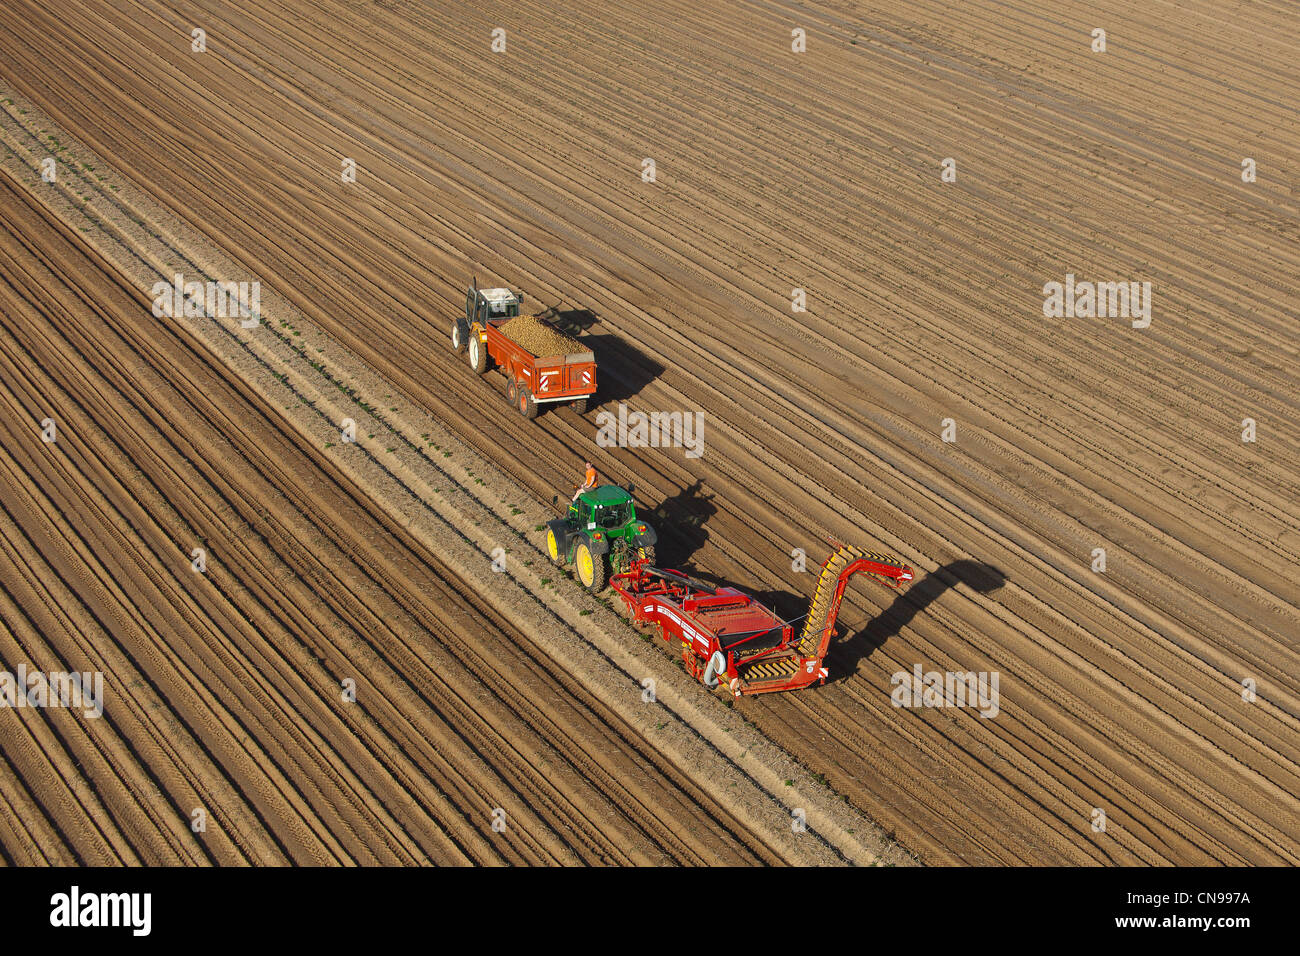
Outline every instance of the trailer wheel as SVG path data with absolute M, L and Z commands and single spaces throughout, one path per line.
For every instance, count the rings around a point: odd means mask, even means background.
M 518 382 L 507 372 L 506 397 L 508 402 L 513 404 L 517 397 Z
M 720 650 L 714 652 L 710 658 L 703 674 L 702 681 L 706 687 L 713 688 L 719 684 L 719 676 L 725 673 L 726 667 L 726 659 Z
M 488 359 L 487 351 L 476 330 L 471 329 L 467 344 L 468 362 L 475 372 L 481 375 L 487 371 Z
M 536 419 L 540 411 L 540 406 L 533 398 L 527 386 L 519 385 L 517 393 L 517 399 L 516 403 L 523 417 L 530 420 Z
M 587 542 L 583 541 L 578 544 L 575 555 L 575 565 L 579 581 L 592 593 L 598 593 L 604 589 L 607 575 L 604 556 L 592 554 Z
M 587 412 L 589 403 L 587 398 L 582 398 L 572 402 L 570 407 L 579 415 L 583 415 Z
M 451 331 L 451 344 L 454 351 L 459 354 L 465 352 L 469 330 L 468 325 L 464 319 L 457 319 L 453 324 Z
M 546 538 L 547 553 L 554 565 L 562 567 L 566 563 L 565 559 L 565 555 L 561 553 L 558 540 L 556 536 L 553 528 L 548 528 Z

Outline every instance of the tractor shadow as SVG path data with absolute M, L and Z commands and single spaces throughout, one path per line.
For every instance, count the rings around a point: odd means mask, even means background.
M 705 525 L 718 509 L 712 502 L 714 495 L 701 494 L 702 480 L 697 480 L 666 499 L 647 513 L 649 521 L 659 536 L 656 548 L 656 564 L 668 568 L 684 568 L 691 558 L 708 541 L 709 535 Z
M 590 349 L 596 359 L 598 389 L 591 407 L 625 401 L 635 396 L 665 371 L 664 366 L 635 346 L 612 333 L 590 331 L 600 321 L 595 313 L 587 309 L 559 309 L 552 306 L 540 315 L 553 322 L 560 331 L 577 338 Z
M 858 664 L 896 635 L 918 615 L 948 591 L 962 584 L 977 593 L 986 594 L 997 590 L 1005 584 L 1007 578 L 998 568 L 976 561 L 964 559 L 941 566 L 905 590 L 898 593 L 889 607 L 858 632 L 833 644 L 828 653 L 828 658 L 834 658 L 830 683 L 849 678 L 856 673 Z

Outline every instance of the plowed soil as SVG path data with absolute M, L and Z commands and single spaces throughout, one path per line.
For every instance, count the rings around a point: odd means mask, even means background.
M 300 446 L 272 410 L 166 323 L 153 321 L 143 297 L 6 179 L 0 177 L 0 291 L 4 501 L 0 519 L 2 658 L 105 673 L 105 717 L 87 720 L 63 710 L 4 712 L 5 855 L 16 862 L 153 863 L 755 862 L 774 858 L 629 729 L 368 504 L 322 455 Z M 55 442 L 41 443 L 32 423 L 50 415 L 59 423 Z M 203 574 L 191 567 L 190 544 L 208 549 Z M 212 821 L 198 834 L 188 825 L 193 809 Z M 344 681 L 351 681 L 356 702 L 344 702 Z
M 824 689 L 742 701 L 743 713 L 928 863 L 1300 863 L 1300 442 L 1294 278 L 1300 266 L 1297 22 L 1286 5 L 1093 3 L 1084 21 L 1071 3 L 783 2 L 582 4 L 311 1 L 14 0 L 0 8 L 0 79 L 106 160 L 112 177 L 153 197 L 439 418 L 540 503 L 572 485 L 585 458 L 613 480 L 632 481 L 661 533 L 660 561 L 766 594 L 787 618 L 802 614 L 816 578 L 791 562 L 802 548 L 814 573 L 831 537 L 902 556 L 918 580 L 898 597 L 868 583 L 850 592 Z M 501 858 L 478 819 L 436 841 L 374 795 L 413 770 L 328 771 L 327 745 L 379 753 L 352 727 L 307 746 L 317 724 L 286 719 L 293 709 L 345 723 L 349 713 L 296 683 L 238 692 L 184 716 L 231 728 L 210 772 L 116 784 L 115 808 L 154 784 L 249 820 L 219 859 Z M 59 364 L 119 361 L 134 375 L 199 374 L 197 360 L 131 355 L 106 340 L 108 326 L 33 307 L 49 277 L 19 284 L 23 205 L 9 192 L 6 266 L 5 328 L 7 417 L 27 424 L 57 394 L 122 456 L 75 445 L 57 459 L 10 434 L 5 453 L 6 561 L 35 569 L 38 546 L 20 530 L 42 510 L 55 525 L 72 508 L 138 508 L 148 489 L 102 490 L 132 462 L 158 484 L 157 442 L 171 440 L 201 476 L 203 455 L 162 407 L 139 444 L 133 402 L 76 394 L 91 373 Z M 471 277 L 512 286 L 587 323 L 602 386 L 596 410 L 703 411 L 705 450 L 596 448 L 594 419 L 559 410 L 527 423 L 501 399 L 502 377 L 476 378 L 446 343 Z M 14 820 L 55 833 L 88 816 L 83 858 L 195 854 L 188 836 L 138 838 L 58 761 L 119 773 L 108 740 L 83 743 L 53 730 L 4 747 L 7 848 L 23 842 Z M 273 626 L 280 596 L 270 582 L 234 583 L 206 609 L 173 585 L 189 564 L 174 537 L 156 540 L 148 634 L 168 615 L 230 617 L 192 656 L 143 667 L 140 648 L 121 658 L 162 698 L 229 680 L 218 668 L 272 668 L 240 657 L 239 628 Z M 241 519 L 274 541 L 275 520 L 256 513 L 307 493 L 270 482 L 240 490 L 213 471 L 209 490 L 154 484 L 155 505 L 102 522 L 141 537 L 148 522 L 188 521 L 195 535 Z M 87 593 L 61 576 L 137 539 L 63 545 L 8 593 L 4 620 L 23 641 L 125 629 L 109 561 L 83 620 L 32 621 L 35 581 Z M 890 675 L 915 668 L 1000 673 L 1000 713 L 892 707 Z M 1153 282 L 1153 320 L 1044 318 L 1043 284 L 1078 279 Z M 359 535 L 333 546 L 376 584 L 373 601 L 402 603 L 401 534 L 358 503 Z M 246 439 L 216 403 L 195 420 L 287 482 L 269 414 Z M 301 654 L 335 662 L 319 679 L 337 685 L 344 655 L 325 639 L 363 612 L 345 594 Z M 674 797 L 710 823 L 709 853 L 746 853 L 707 802 Z M 293 739 L 318 762 L 310 773 L 245 748 Z M 155 766 L 145 746 L 185 747 L 186 736 L 130 729 L 136 769 Z M 646 854 L 685 855 L 647 821 L 602 811 L 644 835 Z M 608 792 L 585 778 L 554 805 L 611 807 Z M 374 734 L 437 718 L 428 707 L 395 707 Z M 617 859 L 611 821 L 573 856 Z M 541 821 L 521 859 L 562 859 Z M 452 594 L 489 639 L 492 609 Z M 282 767 L 252 794 L 237 767 Z M 543 788 L 514 757 L 486 766 Z M 547 670 L 536 658 L 512 662 L 502 680 Z M 329 475 L 329 462 L 314 454 L 292 473 Z M 51 593 L 40 606 L 66 616 L 71 594 Z M 273 569 L 250 535 L 246 567 Z M 284 722 L 274 734 L 240 729 L 252 720 Z M 336 827 L 340 793 L 350 793 L 349 826 Z M 1089 49 L 1094 26 L 1108 30 L 1106 53 Z M 793 27 L 807 30 L 807 53 L 790 51 Z M 603 746 L 636 746 L 607 724 Z M 83 310 L 102 309 L 107 290 L 81 297 Z M 534 729 L 534 747 L 557 747 L 553 732 Z M 206 30 L 207 52 L 191 52 L 193 28 Z M 945 157 L 956 158 L 957 181 L 940 180 Z M 1242 182 L 1245 157 L 1258 162 L 1258 181 Z M 121 638 L 91 642 L 105 656 Z

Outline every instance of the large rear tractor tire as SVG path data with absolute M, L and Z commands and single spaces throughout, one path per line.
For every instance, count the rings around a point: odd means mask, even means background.
M 465 352 L 469 335 L 469 328 L 467 322 L 463 319 L 457 319 L 453 324 L 451 331 L 451 344 L 454 351 L 459 354 Z
M 489 358 L 485 344 L 480 341 L 479 333 L 471 328 L 467 344 L 467 358 L 472 369 L 478 374 L 482 375 L 487 371 Z
M 593 594 L 600 593 L 605 587 L 607 579 L 606 559 L 604 555 L 596 555 L 592 553 L 587 542 L 583 541 L 578 544 L 575 555 L 575 568 L 579 582 Z
M 548 528 L 546 535 L 546 549 L 548 556 L 553 564 L 558 567 L 563 567 L 566 563 L 566 554 L 561 551 L 558 539 L 553 528 Z

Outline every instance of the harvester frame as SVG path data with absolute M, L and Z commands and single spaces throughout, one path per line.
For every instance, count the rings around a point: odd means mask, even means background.
M 836 547 L 825 561 L 803 630 L 796 636 L 792 621 L 782 621 L 771 609 L 734 587 L 708 585 L 678 571 L 655 568 L 646 561 L 635 561 L 627 572 L 614 575 L 609 583 L 622 599 L 634 624 L 656 626 L 666 642 L 680 641 L 687 672 L 711 689 L 724 685 L 734 697 L 798 689 L 825 682 L 829 672 L 823 663 L 835 629 L 839 609 L 849 580 L 859 572 L 872 573 L 894 589 L 913 578 L 913 570 L 898 558 L 832 542 Z

